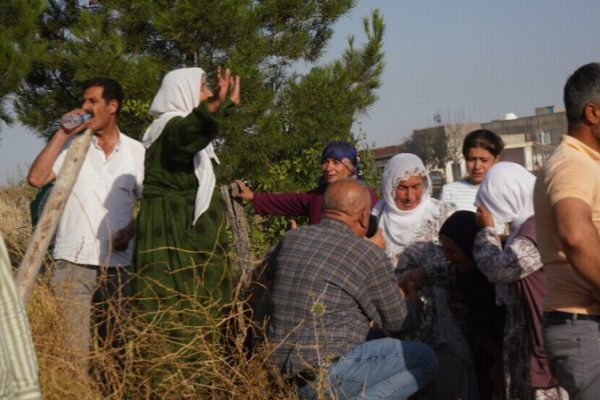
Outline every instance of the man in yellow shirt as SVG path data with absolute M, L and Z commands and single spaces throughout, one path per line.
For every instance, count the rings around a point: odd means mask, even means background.
M 570 76 L 564 88 L 564 98 L 568 122 L 568 133 L 543 167 L 536 182 L 534 194 L 537 235 L 547 283 L 544 305 L 544 332 L 545 348 L 553 372 L 572 399 L 600 399 L 600 129 L 600 63 L 591 63 L 581 67 Z

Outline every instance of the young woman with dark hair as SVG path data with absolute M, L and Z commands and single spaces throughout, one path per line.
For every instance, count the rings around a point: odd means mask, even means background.
M 485 129 L 479 129 L 469 133 L 464 139 L 462 152 L 466 163 L 467 176 L 461 180 L 444 185 L 442 189 L 441 200 L 448 203 L 454 204 L 457 210 L 475 211 L 474 201 L 477 191 L 487 172 L 499 159 L 504 147 L 504 144 L 501 138 L 493 132 Z

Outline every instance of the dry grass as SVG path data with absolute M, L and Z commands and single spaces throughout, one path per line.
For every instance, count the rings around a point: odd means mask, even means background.
M 32 232 L 29 208 L 30 201 L 35 196 L 35 190 L 24 183 L 20 185 L 9 187 L 0 187 L 0 222 L 0 231 L 4 238 L 13 264 L 21 260 Z
M 265 347 L 258 348 L 250 357 L 244 345 L 245 329 L 250 322 L 239 294 L 242 286 L 238 285 L 236 299 L 228 308 L 232 311 L 225 317 L 215 318 L 200 304 L 187 311 L 204 317 L 207 326 L 201 328 L 180 326 L 174 328 L 187 332 L 188 339 L 178 343 L 164 331 L 164 326 L 149 322 L 147 316 L 130 314 L 128 323 L 120 325 L 111 333 L 127 337 L 126 344 L 119 348 L 101 344 L 98 340 L 89 354 L 73 354 L 69 349 L 69 332 L 65 331 L 60 311 L 60 300 L 54 295 L 50 274 L 42 274 L 38 279 L 28 306 L 28 314 L 38 359 L 40 381 L 44 399 L 292 399 L 296 398 L 293 388 L 268 364 L 269 354 Z M 31 234 L 29 215 L 29 202 L 34 193 L 29 187 L 0 188 L 0 203 L 1 231 L 9 248 L 12 262 L 16 266 L 20 262 Z M 81 364 L 84 359 L 90 364 L 89 373 Z

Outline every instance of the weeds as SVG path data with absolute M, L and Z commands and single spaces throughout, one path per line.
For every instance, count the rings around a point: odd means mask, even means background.
M 128 320 L 112 324 L 104 337 L 100 337 L 97 324 L 90 353 L 76 355 L 70 348 L 71 341 L 60 312 L 61 299 L 55 296 L 51 274 L 52 262 L 48 259 L 45 272 L 39 276 L 27 309 L 38 361 L 40 382 L 44 399 L 243 399 L 297 399 L 294 389 L 270 364 L 268 346 L 263 344 L 249 354 L 247 347 L 247 329 L 253 321 L 242 299 L 245 277 L 236 287 L 234 299 L 226 308 L 230 311 L 217 317 L 204 305 L 194 302 L 185 312 L 192 316 L 201 316 L 206 323 L 202 328 L 187 326 L 180 322 L 186 318 L 173 318 L 169 310 L 163 310 L 153 318 L 128 310 Z M 18 265 L 24 253 L 31 234 L 29 215 L 29 203 L 34 193 L 30 188 L 0 188 L 0 215 L 3 221 L 1 231 L 7 244 L 14 267 Z M 124 315 L 114 304 L 105 304 L 103 308 L 114 316 Z M 171 330 L 183 331 L 182 340 L 171 334 Z M 173 321 L 171 326 L 165 326 L 164 319 Z

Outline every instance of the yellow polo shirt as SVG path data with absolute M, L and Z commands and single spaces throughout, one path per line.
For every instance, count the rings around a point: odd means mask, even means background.
M 571 136 L 564 136 L 561 143 L 544 165 L 538 176 L 535 186 L 534 193 L 535 217 L 538 243 L 546 279 L 546 296 L 544 302 L 544 311 L 559 311 L 584 314 L 600 315 L 600 294 L 593 286 L 578 275 L 568 263 L 560 242 L 552 208 L 558 201 L 568 198 L 577 198 L 587 203 L 592 211 L 592 222 L 600 233 L 600 153 Z

